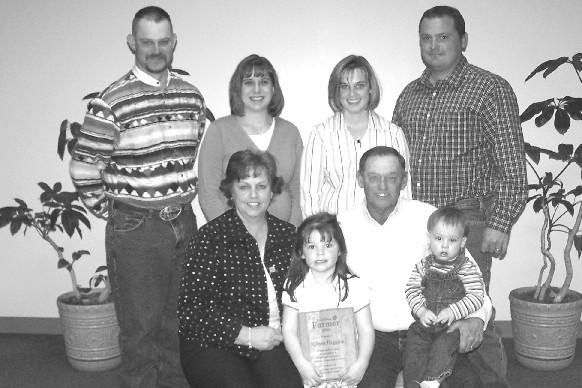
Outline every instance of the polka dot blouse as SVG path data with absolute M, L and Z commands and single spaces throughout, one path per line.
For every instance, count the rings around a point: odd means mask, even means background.
M 199 342 L 203 347 L 213 346 L 223 349 L 229 349 L 238 354 L 253 358 L 258 355 L 257 350 L 233 344 L 242 326 L 268 326 L 269 314 L 267 280 L 256 241 L 248 231 L 234 209 L 230 209 L 201 228 L 189 243 L 186 253 L 186 257 L 180 291 L 178 313 L 180 323 L 179 332 L 183 340 Z M 296 227 L 267 213 L 268 233 L 265 249 L 265 265 L 270 275 L 276 291 L 280 312 L 283 286 L 291 259 Z

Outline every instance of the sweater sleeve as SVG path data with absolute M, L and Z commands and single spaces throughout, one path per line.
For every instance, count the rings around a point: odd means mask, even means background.
M 94 215 L 101 218 L 107 218 L 107 200 L 105 196 L 101 174 L 111 157 L 115 146 L 119 139 L 120 128 L 116 118 L 110 106 L 100 98 L 96 98 L 89 103 L 87 112 L 76 144 L 72 152 L 72 158 L 70 164 L 70 173 L 73 183 L 83 202 Z
M 300 198 L 300 189 L 301 160 L 303 152 L 303 144 L 298 130 L 295 130 L 296 134 L 294 148 L 296 157 L 295 158 L 296 162 L 293 169 L 293 175 L 289 182 L 289 188 L 291 196 L 291 214 L 289 222 L 297 227 L 301 224 L 302 218 Z
M 228 209 L 223 193 L 219 189 L 222 178 L 224 174 L 223 158 L 225 153 L 221 127 L 215 123 L 210 124 L 200 148 L 198 164 L 198 172 L 199 186 L 198 184 L 200 206 L 207 221 L 210 221 L 223 213 Z
M 426 301 L 422 292 L 422 279 L 424 275 L 424 264 L 426 259 L 423 259 L 415 265 L 410 276 L 405 288 L 405 293 L 406 299 L 412 311 L 413 315 L 415 315 L 421 307 L 426 306 Z

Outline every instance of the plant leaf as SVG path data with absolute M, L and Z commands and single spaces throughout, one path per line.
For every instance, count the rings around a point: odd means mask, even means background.
M 558 68 L 558 67 L 567 62 L 569 58 L 567 57 L 560 57 L 550 62 L 543 74 L 543 78 L 545 78 Z
M 582 53 L 578 53 L 572 56 L 572 64 L 576 70 L 576 71 L 581 72 L 582 72 Z
M 80 250 L 72 253 L 72 256 L 73 262 L 78 260 L 84 255 L 89 255 L 90 253 L 89 251 L 85 250 Z
M 99 96 L 99 92 L 94 92 L 90 93 L 83 97 L 82 100 L 94 99 L 95 98 Z
M 544 125 L 552 118 L 554 111 L 556 108 L 553 103 L 549 105 L 546 105 L 542 110 L 541 114 L 535 119 L 535 124 L 538 128 Z
M 560 156 L 562 161 L 568 161 L 572 155 L 574 150 L 573 145 L 571 144 L 559 144 L 558 147 L 558 152 Z
M 571 195 L 578 196 L 582 194 L 582 185 L 578 185 L 578 186 L 567 192 L 566 195 Z
M 187 71 L 180 69 L 176 68 L 172 68 L 171 71 L 177 74 L 182 75 L 188 76 L 190 75 Z
M 520 122 L 522 123 L 529 120 L 533 117 L 541 113 L 544 107 L 549 105 L 553 103 L 553 99 L 547 99 L 547 100 L 536 102 L 529 105 L 526 109 L 520 116 Z
M 525 82 L 526 82 L 536 74 L 547 69 L 548 67 L 554 60 L 547 60 L 539 65 L 526 77 Z
M 66 119 L 61 122 L 60 129 L 57 146 L 57 152 L 61 160 L 63 160 L 65 147 L 66 143 L 66 136 L 68 125 L 68 119 L 67 121 Z
M 66 260 L 64 259 L 60 259 L 57 264 L 57 268 L 60 269 L 66 267 L 67 267 L 71 264 Z
M 558 107 L 555 114 L 554 121 L 554 126 L 558 133 L 562 134 L 562 135 L 567 132 L 570 127 L 570 118 L 569 114 L 565 110 L 560 107 Z
M 524 143 L 524 145 L 525 151 L 528 157 L 533 160 L 535 164 L 539 164 L 540 158 L 540 150 L 539 148 L 528 143 Z
M 105 271 L 107 271 L 107 266 L 100 266 L 94 271 L 97 273 Z
M 78 219 L 72 211 L 68 210 L 64 210 L 62 213 L 61 217 L 61 221 L 66 234 L 70 237 L 72 237 L 78 225 Z
M 535 200 L 533 204 L 533 208 L 534 212 L 538 213 L 543 207 L 543 205 L 545 200 L 543 196 L 540 196 L 539 198 Z

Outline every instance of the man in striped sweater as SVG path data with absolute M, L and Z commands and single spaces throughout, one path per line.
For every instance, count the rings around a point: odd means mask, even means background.
M 196 220 L 190 204 L 196 195 L 197 172 L 193 167 L 205 123 L 205 102 L 197 88 L 184 81 L 170 70 L 177 40 L 168 13 L 159 7 L 146 7 L 136 13 L 127 43 L 135 57 L 135 65 L 129 72 L 109 86 L 89 103 L 79 139 L 74 149 L 70 172 L 75 186 L 87 208 L 96 216 L 106 219 L 106 255 L 120 329 L 120 342 L 123 363 L 120 373 L 121 387 L 178 387 L 187 385 L 180 368 L 177 329 L 176 305 L 185 245 L 196 229 Z

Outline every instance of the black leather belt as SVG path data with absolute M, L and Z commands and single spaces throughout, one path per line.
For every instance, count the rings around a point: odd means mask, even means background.
M 188 204 L 184 204 L 170 205 L 165 207 L 161 209 L 156 209 L 142 208 L 134 206 L 118 201 L 113 201 L 112 207 L 123 212 L 143 215 L 148 218 L 154 218 L 156 217 L 164 221 L 170 221 L 176 219 L 187 205 Z

